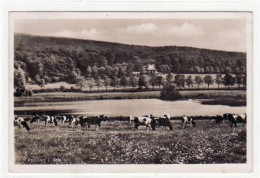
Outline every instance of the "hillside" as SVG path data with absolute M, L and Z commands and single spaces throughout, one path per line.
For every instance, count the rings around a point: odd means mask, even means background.
M 133 71 L 141 71 L 143 65 L 150 63 L 156 64 L 156 68 L 159 72 L 166 73 L 170 72 L 177 73 L 224 73 L 228 70 L 234 73 L 240 71 L 245 71 L 246 67 L 246 53 L 220 51 L 187 47 L 168 46 L 162 47 L 153 47 L 133 45 L 96 41 L 65 38 L 49 37 L 35 36 L 20 34 L 15 34 L 14 39 L 14 46 L 15 68 L 21 68 L 25 73 L 27 82 L 34 81 L 44 78 L 49 82 L 66 81 L 70 81 L 74 76 L 95 77 L 99 76 L 103 78 L 107 76 L 111 77 L 116 75 L 121 76 L 122 74 L 131 75 Z

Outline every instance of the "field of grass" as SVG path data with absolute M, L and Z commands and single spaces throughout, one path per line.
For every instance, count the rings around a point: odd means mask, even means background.
M 31 133 L 27 133 L 25 129 L 21 129 L 15 128 L 15 149 L 16 155 L 15 159 L 17 164 L 196 164 L 219 163 L 246 163 L 246 128 L 239 124 L 238 128 L 234 129 L 229 128 L 228 122 L 216 126 L 214 120 L 197 120 L 197 127 L 191 128 L 189 127 L 182 129 L 179 120 L 172 121 L 173 127 L 172 131 L 159 128 L 155 131 L 146 131 L 145 127 L 141 126 L 139 131 L 134 131 L 133 126 L 126 121 L 109 121 L 103 122 L 101 128 L 97 131 L 93 128 L 87 130 L 80 128 L 71 128 L 67 125 L 60 124 L 58 127 L 50 126 L 45 127 L 43 123 L 33 123 L 31 126 Z

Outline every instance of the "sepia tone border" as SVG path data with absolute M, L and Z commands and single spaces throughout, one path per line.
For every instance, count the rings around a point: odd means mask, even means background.
M 18 173 L 31 172 L 37 173 L 42 172 L 42 173 L 53 172 L 71 172 L 76 173 L 87 172 L 91 173 L 104 172 L 118 172 L 125 173 L 129 172 L 152 173 L 162 173 L 166 172 L 170 173 L 175 172 L 181 173 L 196 172 L 212 173 L 214 172 L 218 173 L 235 172 L 251 172 L 252 170 L 253 154 L 252 149 L 252 141 L 253 136 L 252 131 L 253 125 L 252 120 L 248 120 L 247 131 L 247 164 L 232 164 L 188 165 L 139 165 L 141 164 L 133 165 L 14 165 L 14 129 L 12 119 L 9 119 L 9 171 Z M 241 18 L 241 16 L 247 19 L 247 36 L 248 34 L 247 43 L 247 75 L 248 79 L 247 90 L 247 108 L 248 118 L 253 118 L 252 111 L 252 43 L 252 14 L 248 12 L 244 14 L 249 14 L 244 16 L 242 12 L 237 14 L 233 12 L 231 13 L 225 12 L 225 16 L 221 13 L 215 13 L 221 15 L 217 18 Z M 12 12 L 10 13 L 9 30 L 9 55 L 10 53 L 9 67 L 9 118 L 13 118 L 13 94 L 12 90 L 13 86 L 13 70 L 12 66 L 13 62 L 13 31 L 12 26 L 13 21 Z M 185 14 L 185 12 L 150 12 L 147 14 L 166 14 L 167 18 L 169 17 L 169 13 L 174 13 Z M 116 15 L 120 14 L 119 18 L 123 12 L 106 12 Z M 103 12 L 93 12 L 90 14 L 106 14 Z M 140 15 L 137 14 L 146 12 L 134 12 L 139 19 Z M 213 15 L 207 11 L 207 18 Z M 226 15 L 228 14 L 233 14 L 230 16 Z M 60 13 L 67 13 L 65 12 L 57 12 Z M 130 12 L 125 14 L 132 14 Z M 75 13 L 74 11 L 69 13 Z

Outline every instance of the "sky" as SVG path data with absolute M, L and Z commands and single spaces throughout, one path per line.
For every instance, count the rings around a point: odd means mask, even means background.
M 40 19 L 37 20 L 33 19 L 18 19 L 14 21 L 14 32 L 35 35 L 47 36 L 64 37 L 113 42 L 123 43 L 124 44 L 152 46 L 183 46 L 203 48 L 229 51 L 246 52 L 246 24 L 245 20 L 237 19 L 190 19 L 184 18 L 186 19 Z

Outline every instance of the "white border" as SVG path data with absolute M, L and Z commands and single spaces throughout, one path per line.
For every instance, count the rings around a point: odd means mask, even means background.
M 7 25 L 8 24 L 7 20 L 9 11 L 42 11 L 40 10 L 49 11 L 61 11 L 59 10 L 66 11 L 76 10 L 83 11 L 88 11 L 92 10 L 97 11 L 153 11 L 192 11 L 196 10 L 211 11 L 228 11 L 232 10 L 241 11 L 253 11 L 254 15 L 254 38 L 259 37 L 256 29 L 260 30 L 259 29 L 259 15 L 257 12 L 257 6 L 254 4 L 249 5 L 245 3 L 217 3 L 205 4 L 201 5 L 200 3 L 166 3 L 160 4 L 156 2 L 150 3 L 143 2 L 141 3 L 130 3 L 128 2 L 120 3 L 115 6 L 114 2 L 106 3 L 102 4 L 101 2 L 95 3 L 87 3 L 63 3 L 62 5 L 58 3 L 52 3 L 50 7 L 50 3 L 22 5 L 20 4 L 9 4 L 5 5 L 3 10 L 2 19 L 5 25 L 1 36 L 4 41 L 3 45 L 4 49 L 1 61 L 1 72 L 3 73 L 2 82 L 2 87 L 4 91 L 5 95 L 1 93 L 1 97 L 4 98 L 3 102 L 1 103 L 1 107 L 5 111 L 1 114 L 5 117 L 2 118 L 7 118 L 7 111 L 8 95 L 6 95 L 8 91 L 8 72 L 8 61 L 3 59 L 8 59 L 8 40 L 7 36 L 8 32 Z M 10 176 L 15 175 L 36 175 L 34 174 L 12 174 L 7 172 L 7 148 L 8 142 L 7 138 L 8 132 L 6 119 L 1 121 L 1 129 L 3 132 L 3 140 L 1 145 L 5 145 L 5 147 L 1 147 L 5 154 L 1 157 L 1 165 L 2 163 L 2 157 L 5 163 L 1 167 L 3 173 Z M 241 176 L 255 176 L 259 175 L 259 169 L 257 169 L 256 165 L 260 166 L 257 158 L 259 157 L 257 148 L 259 148 L 259 141 L 256 136 L 258 132 L 254 132 L 254 173 L 246 174 L 231 174 L 236 177 Z M 255 40 L 254 41 L 254 69 L 257 69 L 257 64 L 259 64 L 259 60 L 256 60 L 256 53 L 260 47 L 256 45 L 260 42 Z M 259 91 L 259 76 L 254 72 L 254 91 Z M 254 93 L 254 111 L 258 111 L 255 108 L 260 105 L 256 99 L 260 97 Z M 259 125 L 259 121 L 255 119 L 254 122 L 254 130 L 257 131 L 257 125 Z M 202 175 L 198 174 L 192 174 L 201 177 L 210 175 L 207 174 Z M 257 118 L 256 112 L 254 114 L 254 118 Z M 221 176 L 218 174 L 214 174 L 214 176 Z M 189 173 L 184 175 L 189 176 Z M 61 175 L 67 175 L 66 173 Z M 173 174 L 176 175 L 181 175 L 179 174 Z

